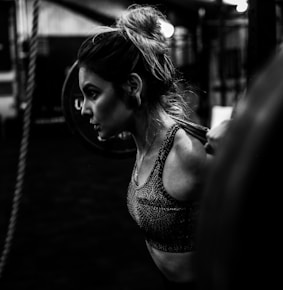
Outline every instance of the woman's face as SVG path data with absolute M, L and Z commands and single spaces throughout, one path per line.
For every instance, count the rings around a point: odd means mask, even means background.
M 134 110 L 129 109 L 126 105 L 121 96 L 118 95 L 112 83 L 103 79 L 93 72 L 85 67 L 81 67 L 79 70 L 79 86 L 84 98 L 81 111 L 82 115 L 87 115 L 90 119 L 90 123 L 94 125 L 94 129 L 97 131 L 100 138 L 105 139 L 109 138 L 127 129 L 130 120 Z

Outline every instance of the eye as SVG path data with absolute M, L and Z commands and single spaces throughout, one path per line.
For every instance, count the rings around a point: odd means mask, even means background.
M 99 95 L 99 91 L 96 89 L 92 88 L 88 88 L 84 90 L 85 96 L 90 99 L 94 100 L 97 99 L 98 95 Z

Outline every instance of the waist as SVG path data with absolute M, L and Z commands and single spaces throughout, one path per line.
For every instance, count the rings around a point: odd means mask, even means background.
M 196 277 L 195 268 L 194 261 L 195 263 L 195 251 L 192 251 L 184 253 L 178 253 L 164 252 L 158 249 L 154 248 L 146 241 L 146 245 L 151 256 L 153 260 L 157 267 L 163 275 L 167 280 L 182 283 L 195 281 Z

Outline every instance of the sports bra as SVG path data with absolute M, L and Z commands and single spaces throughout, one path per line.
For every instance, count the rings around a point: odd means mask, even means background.
M 139 186 L 134 179 L 134 174 L 136 167 L 135 162 L 130 182 L 128 187 L 127 202 L 128 209 L 130 214 L 137 224 L 143 233 L 147 242 L 153 247 L 159 250 L 167 252 L 187 252 L 195 249 L 195 233 L 196 219 L 199 207 L 199 202 L 185 202 L 179 201 L 169 195 L 165 189 L 162 181 L 162 177 L 165 161 L 173 145 L 176 132 L 180 129 L 179 125 L 175 124 L 167 131 L 165 138 L 162 143 L 160 148 L 152 170 L 145 183 Z

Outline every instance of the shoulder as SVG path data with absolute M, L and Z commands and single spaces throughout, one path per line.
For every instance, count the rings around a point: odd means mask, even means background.
M 201 178 L 205 168 L 207 160 L 205 149 L 202 143 L 196 138 L 186 133 L 183 129 L 179 129 L 176 133 L 173 146 L 167 158 L 164 169 L 163 176 L 163 181 L 166 191 L 175 198 L 181 200 L 189 200 L 195 193 L 200 184 Z
M 187 133 L 182 129 L 179 129 L 176 133 L 176 134 L 172 151 L 175 155 L 177 159 L 176 161 L 178 161 L 185 165 L 185 167 L 188 165 L 192 165 L 192 162 L 201 163 L 206 160 L 206 155 L 205 148 L 201 142 L 196 138 L 192 136 Z M 189 157 L 189 162 L 188 160 Z

